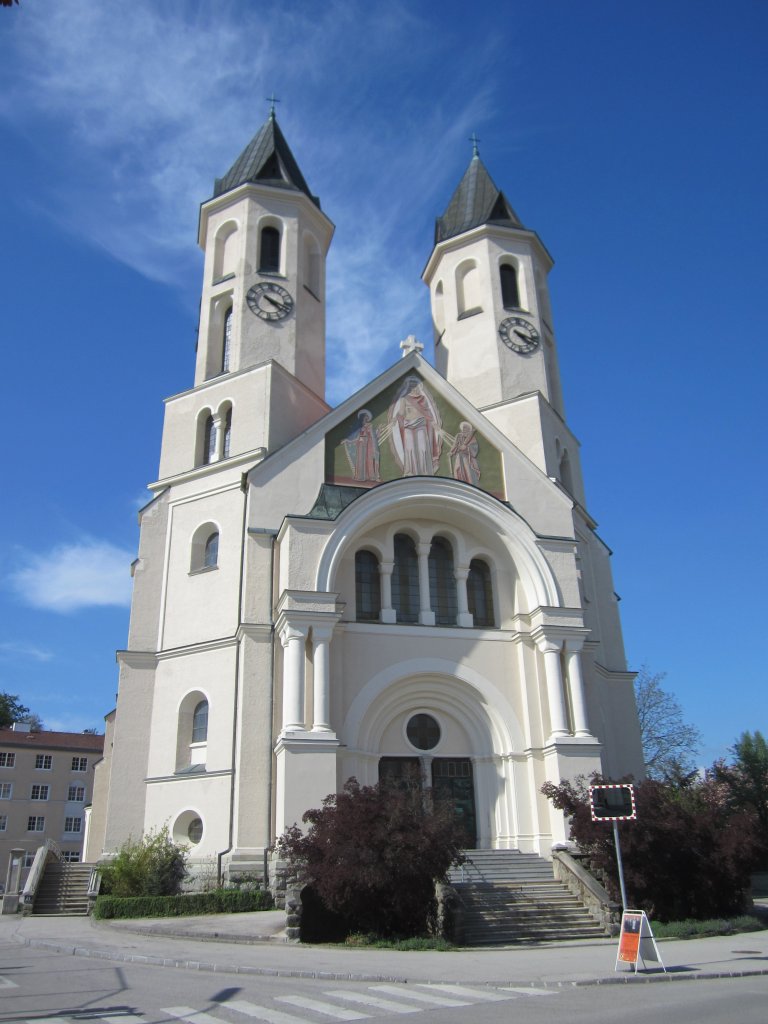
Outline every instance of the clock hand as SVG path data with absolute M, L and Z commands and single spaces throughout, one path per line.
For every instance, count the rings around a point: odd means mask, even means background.
M 271 297 L 270 295 L 265 293 L 264 296 L 265 300 L 272 304 L 276 308 L 281 310 L 286 309 L 284 305 Z
M 517 329 L 513 329 L 515 334 L 520 338 L 526 342 L 530 342 L 530 337 L 526 334 Z

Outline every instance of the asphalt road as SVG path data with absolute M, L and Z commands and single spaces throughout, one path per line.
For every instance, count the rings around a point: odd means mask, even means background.
M 0 944 L 0 1022 L 13 1021 L 64 1024 L 89 1021 L 116 1024 L 317 1024 L 332 1021 L 383 1020 L 407 1016 L 416 1023 L 420 1015 L 426 1024 L 480 1024 L 506 1022 L 541 1024 L 615 1024 L 615 1020 L 712 1024 L 765 1024 L 768 1019 L 768 976 L 716 980 L 637 982 L 621 985 L 551 988 L 389 984 L 205 973 L 170 968 L 113 963 L 66 955 L 6 942 Z

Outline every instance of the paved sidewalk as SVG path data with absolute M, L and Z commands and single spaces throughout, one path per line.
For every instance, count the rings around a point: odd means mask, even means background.
M 529 946 L 463 950 L 452 952 L 408 952 L 323 946 L 304 946 L 283 941 L 283 912 L 246 914 L 135 921 L 98 921 L 83 917 L 0 917 L 0 938 L 81 956 L 197 970 L 374 981 L 384 980 L 551 986 L 629 983 L 768 975 L 768 931 L 697 940 L 660 942 L 659 947 L 668 974 L 653 971 L 636 975 L 624 967 L 615 973 L 616 938 Z

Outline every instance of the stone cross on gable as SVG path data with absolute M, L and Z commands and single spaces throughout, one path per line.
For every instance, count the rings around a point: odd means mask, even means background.
M 411 334 L 404 340 L 400 342 L 400 347 L 402 351 L 402 359 L 412 352 L 416 352 L 421 353 L 425 346 L 416 339 L 415 335 Z

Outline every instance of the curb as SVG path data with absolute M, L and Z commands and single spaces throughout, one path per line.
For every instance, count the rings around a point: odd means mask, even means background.
M 252 967 L 248 966 L 123 953 L 113 950 L 68 945 L 45 940 L 14 936 L 15 940 L 23 945 L 86 958 L 197 971 L 259 976 L 301 978 L 329 981 L 386 982 L 407 984 L 416 980 L 401 976 L 376 974 L 365 974 Z M 533 988 L 560 989 L 616 985 L 688 982 L 768 976 L 768 968 L 692 973 L 681 973 L 674 969 L 671 973 L 636 974 L 630 971 L 618 976 L 569 981 L 525 981 L 515 980 L 485 981 L 454 979 L 454 983 L 487 987 L 524 986 Z M 418 983 L 440 984 L 444 981 L 421 978 Z

